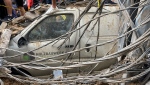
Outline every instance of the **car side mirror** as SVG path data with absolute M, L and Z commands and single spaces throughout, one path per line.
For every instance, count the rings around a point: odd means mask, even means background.
M 27 40 L 23 37 L 21 37 L 18 41 L 18 47 L 21 47 L 27 45 Z

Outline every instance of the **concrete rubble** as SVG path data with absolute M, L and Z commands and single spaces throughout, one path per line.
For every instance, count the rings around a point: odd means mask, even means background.
M 43 65 L 42 70 L 47 69 L 53 69 L 55 70 L 54 74 L 55 76 L 59 76 L 61 78 L 52 78 L 50 74 L 48 78 L 44 79 L 43 77 L 36 77 L 28 75 L 23 73 L 25 76 L 16 75 L 12 75 L 9 66 L 21 66 L 25 68 L 29 68 L 31 67 L 26 64 L 22 63 L 22 64 L 11 63 L 6 61 L 4 57 L 5 57 L 5 53 L 7 46 L 8 48 L 9 41 L 10 39 L 18 34 L 26 27 L 44 13 L 48 10 L 51 5 L 43 5 L 39 6 L 33 10 L 27 12 L 25 16 L 23 16 L 19 17 L 8 23 L 3 22 L 0 27 L 0 31 L 1 35 L 0 40 L 0 48 L 1 46 L 0 53 L 1 57 L 0 58 L 0 83 L 1 85 L 5 85 L 5 78 L 9 78 L 16 81 L 19 85 L 40 85 L 38 84 L 44 85 L 53 84 L 64 85 L 69 84 L 67 85 L 73 84 L 82 85 L 80 84 L 87 85 L 149 85 L 150 83 L 150 43 L 149 39 L 150 33 L 150 0 L 136 0 L 123 0 L 116 0 L 119 9 L 118 11 L 106 13 L 106 15 L 112 14 L 118 12 L 119 12 L 120 23 L 118 23 L 120 28 L 118 34 L 117 38 L 111 41 L 116 41 L 118 43 L 118 50 L 115 52 L 110 52 L 101 58 L 89 61 L 77 63 L 72 61 L 68 61 L 72 63 L 69 65 L 57 67 L 51 67 L 45 66 L 45 64 L 39 62 L 41 66 L 42 65 Z M 83 74 L 79 72 L 75 74 L 68 74 L 64 75 L 62 71 L 63 70 L 58 70 L 56 69 L 60 69 L 81 68 L 88 65 L 92 65 L 93 63 L 95 64 L 90 71 Z M 112 65 L 108 68 L 98 71 L 93 71 L 101 61 L 107 60 L 110 59 L 114 59 L 112 58 L 116 58 L 118 59 L 117 63 Z M 85 3 L 89 5 L 93 1 L 93 6 L 98 3 L 94 3 L 94 1 L 97 2 L 97 0 L 92 0 Z M 76 3 L 73 4 L 75 5 L 69 5 L 69 7 L 75 6 L 81 6 L 80 2 Z M 72 54 L 81 50 L 84 49 L 84 48 L 79 48 L 81 49 L 69 51 L 72 53 Z M 97 43 L 93 46 L 99 46 L 103 44 L 104 43 Z M 36 67 L 38 68 L 30 68 L 33 69 L 41 69 L 40 68 Z M 59 61 L 55 61 L 51 60 L 54 62 L 61 62 Z M 61 63 L 64 62 L 62 59 Z M 89 48 L 92 48 L 92 46 L 90 47 L 89 45 Z M 86 50 L 88 47 L 85 47 Z M 101 0 L 102 2 L 105 0 Z M 104 3 L 102 4 L 100 5 L 104 5 Z M 106 42 L 106 43 L 110 42 L 110 41 Z M 50 58 L 49 61 L 51 61 Z M 99 6 L 102 7 L 104 6 Z M 102 17 L 104 16 L 99 16 Z M 76 21 L 75 24 L 77 23 Z

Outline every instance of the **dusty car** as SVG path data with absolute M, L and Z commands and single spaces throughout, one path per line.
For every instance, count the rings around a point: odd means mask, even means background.
M 118 13 L 106 15 L 100 18 L 100 24 L 96 23 L 97 19 L 93 20 L 86 30 L 84 29 L 87 27 L 78 28 L 85 24 L 92 19 L 92 17 L 96 11 L 97 7 L 91 7 L 91 8 L 82 18 L 75 29 L 71 29 L 73 25 L 82 12 L 85 8 L 86 7 L 81 7 L 77 8 L 73 8 L 59 9 L 51 13 L 46 13 L 39 17 L 27 27 L 19 34 L 10 40 L 9 49 L 14 49 L 12 50 L 7 50 L 6 52 L 6 56 L 17 56 L 15 57 L 10 58 L 6 59 L 10 62 L 19 63 L 29 62 L 41 59 L 42 58 L 48 58 L 47 61 L 39 62 L 35 62 L 25 65 L 29 65 L 30 67 L 28 67 L 18 66 L 17 68 L 24 72 L 33 76 L 49 75 L 52 74 L 54 69 L 40 69 L 29 68 L 32 67 L 48 67 L 46 66 L 55 67 L 72 65 L 75 63 L 85 62 L 97 59 L 102 57 L 106 55 L 117 51 L 117 46 L 116 42 L 109 43 L 105 45 L 100 46 L 91 48 L 87 48 L 80 51 L 77 51 L 78 50 L 85 47 L 92 46 L 98 43 L 103 43 L 113 39 L 117 37 L 118 36 L 119 24 L 119 18 Z M 81 71 L 89 71 L 96 65 L 95 64 L 91 65 L 83 66 L 85 68 L 79 67 L 67 70 L 66 69 L 62 69 L 63 73 L 75 73 Z M 103 61 L 99 63 L 95 69 L 96 70 L 100 70 L 110 66 L 118 61 L 115 57 L 114 59 Z M 105 6 L 102 12 L 102 14 L 104 14 L 111 11 L 115 11 L 118 10 L 118 6 Z M 80 29 L 75 31 L 70 34 L 68 33 L 76 29 Z M 67 54 L 67 52 L 73 52 L 70 54 Z M 100 14 L 96 14 L 97 18 Z M 52 61 L 56 59 L 56 62 Z M 64 61 L 69 61 L 64 63 L 63 64 Z M 75 51 L 76 50 L 76 53 L 71 51 Z M 60 55 L 63 54 L 65 55 Z

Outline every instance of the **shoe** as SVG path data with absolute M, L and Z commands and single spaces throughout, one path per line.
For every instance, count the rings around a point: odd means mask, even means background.
M 1 19 L 1 21 L 6 22 L 12 21 L 15 17 L 11 16 L 7 16 L 3 19 Z
M 106 0 L 104 4 L 107 5 L 116 5 L 118 4 L 110 0 Z

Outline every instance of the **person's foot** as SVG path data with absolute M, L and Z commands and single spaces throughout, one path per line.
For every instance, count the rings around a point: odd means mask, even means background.
M 105 5 L 116 5 L 118 4 L 110 0 L 106 0 L 105 3 Z
M 1 19 L 1 21 L 6 22 L 8 22 L 14 19 L 16 17 L 11 16 L 7 16 L 3 19 Z

